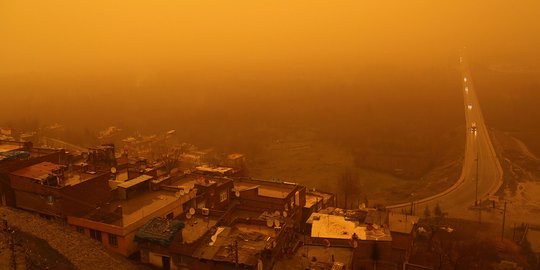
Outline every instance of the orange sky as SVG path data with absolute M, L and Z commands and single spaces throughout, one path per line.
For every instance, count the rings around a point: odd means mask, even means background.
M 340 1 L 305 0 L 287 1 L 220 0 L 174 1 L 107 0 L 79 1 L 58 0 L 44 1 L 37 0 L 19 1 L 0 0 L 0 73 L 51 72 L 67 73 L 108 72 L 121 70 L 141 72 L 168 69 L 194 70 L 207 69 L 237 69 L 278 70 L 314 68 L 318 66 L 337 71 L 351 66 L 384 62 L 405 63 L 429 63 L 454 54 L 459 47 L 466 45 L 479 52 L 499 52 L 518 51 L 536 57 L 540 47 L 540 1 L 469 0 L 445 1 L 405 1 L 401 0 L 371 1 L 346 0 Z

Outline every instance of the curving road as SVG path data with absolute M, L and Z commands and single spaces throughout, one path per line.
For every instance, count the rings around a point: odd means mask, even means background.
M 477 211 L 472 211 L 468 209 L 475 204 L 475 199 L 481 200 L 496 192 L 502 184 L 502 169 L 490 139 L 480 107 L 478 99 L 473 82 L 468 62 L 465 57 L 461 56 L 459 60 L 462 77 L 462 88 L 464 99 L 464 105 L 466 125 L 466 144 L 461 175 L 457 182 L 450 188 L 438 194 L 416 201 L 386 207 L 392 211 L 400 211 L 410 212 L 412 207 L 416 215 L 421 215 L 427 205 L 432 211 L 437 203 L 438 203 L 443 211 L 448 213 L 451 217 L 473 218 L 477 215 Z

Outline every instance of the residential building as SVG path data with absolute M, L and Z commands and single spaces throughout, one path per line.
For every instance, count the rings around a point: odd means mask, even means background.
M 29 142 L 24 142 L 0 140 L 0 205 L 5 205 L 15 207 L 15 194 L 11 186 L 9 173 L 16 170 L 42 162 L 54 162 L 59 163 L 65 161 L 65 151 L 60 149 L 49 149 L 33 147 L 33 144 Z
M 288 182 L 270 181 L 247 178 L 235 178 L 234 183 L 235 199 L 238 203 L 238 208 L 247 210 L 276 212 L 285 217 L 289 220 L 288 224 L 296 229 L 301 228 L 302 210 L 306 202 L 306 187 L 294 183 Z
M 9 173 L 10 181 L 10 185 L 14 192 L 15 198 L 15 206 L 27 210 L 51 217 L 65 218 L 70 215 L 76 215 L 85 213 L 108 201 L 110 197 L 109 186 L 110 172 L 87 172 L 70 170 L 65 166 L 49 162 L 41 162 Z

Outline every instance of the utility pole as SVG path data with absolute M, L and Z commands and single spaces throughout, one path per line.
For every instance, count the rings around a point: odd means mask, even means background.
M 475 196 L 475 206 L 478 206 L 478 191 L 479 173 L 479 162 L 478 153 L 477 151 L 476 164 L 476 182 L 475 187 L 476 185 Z
M 505 222 L 506 210 L 507 206 L 507 202 L 505 199 L 503 214 L 502 225 L 501 238 L 501 242 L 504 238 L 504 234 Z
M 478 206 L 478 191 L 479 173 L 479 150 L 477 136 L 477 131 L 475 127 L 473 129 L 475 141 L 476 155 L 476 172 L 475 195 L 475 206 Z
M 238 269 L 239 268 L 239 264 L 238 247 L 238 242 L 236 239 L 234 243 L 235 253 L 235 269 Z

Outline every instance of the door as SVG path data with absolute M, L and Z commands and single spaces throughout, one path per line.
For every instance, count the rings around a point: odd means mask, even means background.
M 166 256 L 162 256 L 162 269 L 165 270 L 170 270 L 170 257 Z

